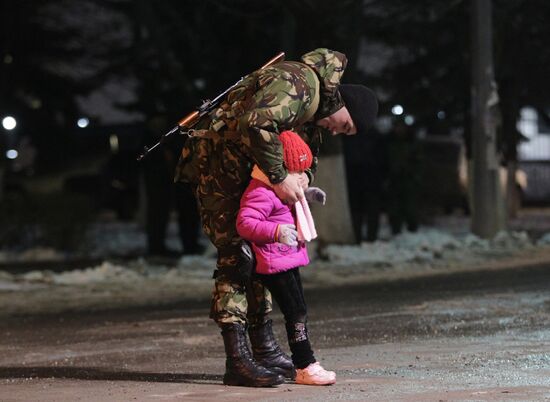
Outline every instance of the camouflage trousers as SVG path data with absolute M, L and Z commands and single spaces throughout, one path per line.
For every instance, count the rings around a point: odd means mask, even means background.
M 240 245 L 242 238 L 237 234 L 236 221 L 241 197 L 250 179 L 251 165 L 236 142 L 206 140 L 202 139 L 195 144 L 195 155 L 199 155 L 199 178 L 195 191 L 203 230 L 218 251 L 217 269 L 214 275 L 215 282 L 212 294 L 210 317 L 219 324 L 230 323 L 254 323 L 264 318 L 272 309 L 272 296 L 253 272 L 249 280 L 239 275 Z

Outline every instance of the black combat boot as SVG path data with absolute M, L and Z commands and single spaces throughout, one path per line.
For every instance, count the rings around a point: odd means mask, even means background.
M 254 358 L 259 364 L 273 372 L 281 374 L 290 379 L 294 379 L 296 374 L 294 365 L 290 357 L 284 353 L 276 342 L 272 329 L 272 320 L 268 319 L 261 323 L 250 326 L 248 330 L 251 342 Z
M 224 385 L 238 385 L 254 387 L 263 387 L 281 384 L 284 382 L 284 377 L 265 368 L 256 363 L 252 357 L 246 339 L 246 332 L 243 324 L 223 324 L 221 325 L 226 354 L 226 372 L 223 379 Z

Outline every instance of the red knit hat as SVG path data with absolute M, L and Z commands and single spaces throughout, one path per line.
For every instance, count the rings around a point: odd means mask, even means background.
M 291 131 L 284 131 L 279 136 L 279 140 L 281 141 L 283 148 L 283 152 L 284 162 L 289 172 L 301 172 L 311 167 L 313 159 L 312 153 L 309 147 L 298 134 Z

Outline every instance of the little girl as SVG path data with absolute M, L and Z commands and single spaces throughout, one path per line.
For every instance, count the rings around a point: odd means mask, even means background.
M 336 376 L 334 372 L 325 370 L 315 359 L 310 343 L 307 325 L 307 309 L 304 297 L 299 268 L 308 264 L 309 260 L 305 243 L 316 236 L 315 230 L 307 202 L 303 199 L 292 206 L 285 205 L 276 195 L 267 177 L 258 167 L 254 166 L 251 182 L 242 197 L 237 222 L 237 230 L 240 236 L 251 242 L 256 258 L 256 272 L 277 302 L 285 318 L 287 334 L 293 362 L 296 369 L 296 384 L 327 385 L 335 383 Z M 306 143 L 294 132 L 286 131 L 278 136 L 283 146 L 284 162 L 289 173 L 302 173 L 312 165 L 312 153 Z M 306 196 L 319 199 L 324 203 L 324 193 L 320 189 L 311 187 L 306 190 Z

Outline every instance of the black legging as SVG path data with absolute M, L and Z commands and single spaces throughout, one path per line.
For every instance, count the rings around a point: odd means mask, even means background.
M 264 284 L 269 290 L 277 303 L 285 318 L 288 341 L 292 354 L 292 359 L 296 368 L 301 369 L 316 361 L 309 340 L 307 325 L 307 308 L 304 297 L 299 268 L 295 268 L 288 271 L 270 275 L 258 275 Z

